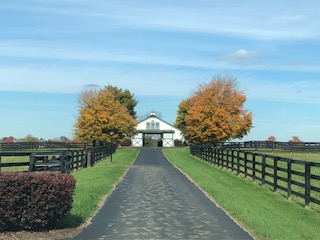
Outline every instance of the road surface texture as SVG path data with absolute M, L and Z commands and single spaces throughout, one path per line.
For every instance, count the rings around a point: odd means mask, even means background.
M 252 237 L 240 227 L 235 222 L 213 203 L 191 182 L 181 173 L 169 163 L 162 153 L 160 148 L 142 148 L 134 165 L 131 167 L 126 175 L 109 197 L 102 208 L 92 220 L 92 224 L 87 227 L 77 236 L 73 239 L 252 239 Z

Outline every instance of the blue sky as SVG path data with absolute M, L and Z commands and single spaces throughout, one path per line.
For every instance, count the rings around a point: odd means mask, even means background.
M 152 110 L 161 112 L 163 119 L 173 124 L 179 102 L 189 96 L 199 83 L 208 82 L 216 74 L 233 74 L 238 78 L 239 88 L 245 91 L 247 96 L 246 108 L 253 112 L 254 129 L 242 140 L 264 140 L 272 134 L 280 141 L 288 141 L 295 135 L 306 141 L 320 141 L 320 5 L 320 1 L 274 0 L 265 1 L 253 0 L 107 0 L 2 0 L 0 6 L 0 137 L 13 136 L 20 139 L 28 134 L 47 139 L 63 136 L 72 137 L 72 129 L 77 116 L 77 94 L 87 86 L 94 85 L 103 86 L 111 84 L 131 91 L 139 101 L 136 111 L 141 116 Z

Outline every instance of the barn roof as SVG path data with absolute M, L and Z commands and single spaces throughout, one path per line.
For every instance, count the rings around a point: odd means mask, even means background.
M 149 117 L 148 115 L 148 117 L 144 119 L 137 123 L 139 123 L 143 122 L 151 118 L 155 118 L 167 124 L 173 128 L 179 130 L 177 131 L 181 131 L 180 129 L 171 124 L 164 120 L 160 118 L 154 114 L 151 113 Z

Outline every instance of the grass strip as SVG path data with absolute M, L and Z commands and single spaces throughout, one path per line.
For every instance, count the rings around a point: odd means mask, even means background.
M 320 233 L 320 214 L 314 210 L 306 209 L 294 202 L 286 200 L 284 197 L 265 188 L 251 181 L 249 181 L 232 173 L 214 167 L 197 159 L 189 154 L 189 148 L 175 148 L 171 149 L 164 149 L 163 152 L 172 163 L 192 179 L 210 196 L 214 199 L 234 218 L 241 223 L 259 239 L 319 239 Z
M 71 210 L 70 216 L 65 220 L 65 225 L 68 227 L 76 227 L 85 222 L 94 215 L 104 197 L 111 192 L 114 186 L 128 169 L 134 162 L 139 151 L 138 149 L 118 149 L 114 155 L 111 162 L 109 157 L 97 163 L 93 167 L 89 167 L 73 173 L 71 174 L 77 179 L 73 203 L 73 207 Z

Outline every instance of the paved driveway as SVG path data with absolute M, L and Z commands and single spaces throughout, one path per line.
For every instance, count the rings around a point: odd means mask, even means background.
M 97 215 L 93 218 L 92 223 L 78 235 L 75 239 L 252 239 L 250 235 L 244 231 L 219 208 L 214 205 L 201 191 L 182 174 L 169 163 L 163 155 L 160 148 L 142 148 L 136 161 L 122 181 L 118 185 Z

